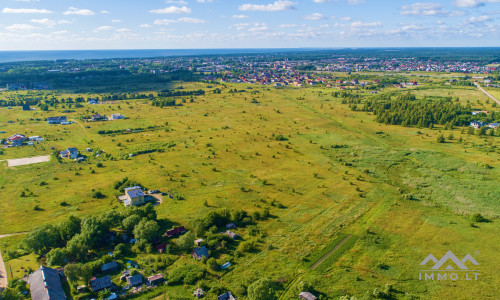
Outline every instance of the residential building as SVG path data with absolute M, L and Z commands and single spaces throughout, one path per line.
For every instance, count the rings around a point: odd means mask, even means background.
M 48 124 L 61 124 L 63 122 L 67 122 L 67 117 L 65 116 L 57 116 L 55 117 L 48 117 L 47 120 Z
M 305 300 L 315 300 L 318 298 L 312 294 L 313 293 L 307 292 L 302 292 L 299 294 L 299 298 Z
M 178 236 L 179 235 L 183 234 L 187 231 L 184 226 L 179 226 L 181 227 L 176 227 L 170 230 L 166 231 L 165 236 L 169 238 Z
M 112 284 L 111 279 L 109 275 L 106 275 L 106 276 L 98 278 L 95 277 L 91 279 L 90 283 L 92 291 L 96 292 L 99 291 L 112 287 Z
M 113 262 L 106 263 L 102 265 L 101 270 L 104 273 L 113 272 L 119 270 L 119 264 L 115 261 L 111 261 Z
M 218 296 L 217 300 L 236 300 L 236 298 L 232 295 L 233 294 L 229 291 L 225 293 L 219 296 Z
M 145 203 L 145 195 L 140 186 L 135 186 L 133 187 L 125 188 L 125 194 L 126 198 L 124 201 L 125 205 L 128 206 L 132 205 L 133 206 L 141 205 Z
M 198 260 L 200 260 L 204 257 L 208 258 L 209 256 L 208 250 L 205 246 L 201 246 L 203 247 L 195 248 L 192 254 L 192 257 Z
M 74 159 L 78 158 L 78 150 L 75 148 L 67 148 L 69 149 L 60 152 L 60 156 L 63 158 Z
M 150 285 L 156 285 L 161 284 L 164 280 L 164 278 L 162 274 L 158 274 L 151 276 L 147 278 L 149 286 Z
M 142 285 L 143 281 L 143 276 L 141 274 L 137 274 L 132 276 L 127 277 L 127 282 L 131 287 L 135 286 Z
M 42 266 L 31 274 L 28 278 L 28 282 L 30 287 L 31 299 L 34 300 L 62 300 L 67 299 L 65 294 L 61 283 L 61 279 L 58 271 L 54 269 Z

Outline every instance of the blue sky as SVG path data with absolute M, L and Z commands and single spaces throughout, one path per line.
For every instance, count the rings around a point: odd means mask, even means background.
M 452 46 L 500 46 L 500 0 L 451 0 L 429 1 L 389 0 L 266 0 L 84 0 L 0 0 L 0 50 L 107 49 L 172 49 L 195 48 L 289 48 L 312 47 L 398 47 L 433 46 L 437 47 Z

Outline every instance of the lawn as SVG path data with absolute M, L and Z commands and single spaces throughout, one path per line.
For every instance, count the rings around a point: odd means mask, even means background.
M 317 294 L 333 298 L 348 294 L 360 297 L 388 283 L 392 284 L 396 298 L 403 298 L 405 293 L 422 298 L 462 298 L 465 290 L 471 298 L 494 297 L 499 281 L 494 275 L 500 266 L 497 250 L 500 212 L 498 182 L 500 167 L 498 137 L 483 137 L 462 133 L 462 128 L 446 131 L 438 125 L 435 129 L 395 126 L 376 123 L 374 115 L 354 111 L 331 94 L 335 89 L 325 87 L 281 88 L 240 84 L 210 87 L 201 83 L 182 83 L 185 90 L 205 89 L 208 94 L 190 98 L 181 106 L 159 108 L 151 106 L 147 100 L 130 100 L 101 105 L 87 105 L 66 114 L 61 104 L 47 112 L 0 109 L 0 130 L 7 130 L 1 138 L 17 133 L 46 137 L 38 146 L 4 150 L 0 159 L 17 158 L 47 154 L 70 147 L 77 147 L 88 158 L 80 163 L 64 160 L 10 168 L 0 161 L 0 208 L 2 215 L 0 234 L 30 230 L 39 224 L 60 222 L 70 214 L 89 215 L 111 209 L 119 211 L 126 209 L 115 197 L 120 193 L 113 188 L 113 183 L 126 177 L 141 183 L 144 187 L 181 195 L 184 200 L 166 198 L 157 208 L 158 216 L 188 227 L 208 209 L 223 207 L 251 212 L 269 209 L 271 217 L 259 222 L 258 251 L 231 258 L 232 269 L 228 272 L 216 272 L 217 283 L 231 291 L 243 291 L 253 280 L 266 276 L 280 284 L 279 296 L 288 288 L 291 296 L 300 280 L 311 282 Z M 461 257 L 480 249 L 481 280 L 476 282 L 423 282 L 418 280 L 419 262 L 430 253 L 440 257 L 449 250 Z M 475 107 L 493 109 L 478 89 L 448 86 L 438 87 L 432 82 L 427 89 L 414 89 L 418 97 L 459 97 L 463 103 L 470 101 Z M 322 272 L 311 272 L 302 260 L 318 257 L 337 243 L 338 237 L 347 232 L 357 237 L 336 256 L 322 264 Z M 143 295 L 140 299 L 169 297 L 173 299 L 191 298 L 196 285 L 160 287 L 163 295 Z M 85 122 L 82 117 L 95 113 L 109 115 L 116 112 L 125 115 L 128 119 L 102 122 Z M 77 123 L 69 125 L 48 125 L 43 118 L 64 114 Z M 122 130 L 150 127 L 154 129 L 134 133 L 98 134 L 99 130 Z M 471 224 L 469 216 L 478 211 L 491 222 Z M 443 144 L 436 143 L 437 135 L 454 133 L 455 139 Z M 130 153 L 152 148 L 159 151 L 129 157 Z M 92 190 L 102 191 L 106 198 L 92 199 Z M 193 261 L 188 257 L 181 257 L 174 265 Z M 34 268 L 32 256 L 12 261 L 14 265 L 26 258 Z M 99 157 L 85 148 L 104 151 Z M 216 87 L 223 89 L 221 95 L 211 92 Z M 242 229 L 243 239 L 254 238 Z M 229 93 L 234 88 L 245 92 Z M 241 292 L 236 296 L 246 299 Z

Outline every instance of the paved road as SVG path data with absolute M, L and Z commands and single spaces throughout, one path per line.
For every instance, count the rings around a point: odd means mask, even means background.
M 476 85 L 479 90 L 480 90 L 486 95 L 493 100 L 498 104 L 500 105 L 500 100 L 499 100 L 485 90 L 483 89 L 479 83 L 475 82 L 474 84 Z

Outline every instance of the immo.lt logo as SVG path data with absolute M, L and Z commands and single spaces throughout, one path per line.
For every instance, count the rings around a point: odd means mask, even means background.
M 440 260 L 436 259 L 431 253 L 419 264 L 422 266 L 427 266 L 431 262 L 434 264 L 429 269 L 426 267 L 421 267 L 427 269 L 421 269 L 419 275 L 419 280 L 450 280 L 455 281 L 460 280 L 473 281 L 478 280 L 479 270 L 472 270 L 467 267 L 467 265 L 471 265 L 478 266 L 479 264 L 469 253 L 461 260 L 450 251 L 448 251 Z M 480 254 L 477 250 L 475 254 Z

